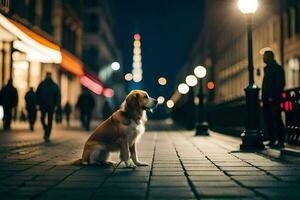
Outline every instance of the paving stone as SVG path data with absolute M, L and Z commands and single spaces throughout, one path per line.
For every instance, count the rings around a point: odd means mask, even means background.
M 152 175 L 155 176 L 181 176 L 179 175 L 183 176 L 184 174 L 184 172 L 182 171 L 153 171 Z
M 272 199 L 299 199 L 300 197 L 300 193 L 299 188 L 275 188 L 277 189 L 269 188 L 260 188 L 258 189 L 254 189 L 258 192 Z
M 194 196 L 193 192 L 189 189 L 183 189 L 176 187 L 172 188 L 151 188 L 151 190 L 149 192 L 149 197 L 151 198 L 160 197 L 166 197 L 174 199 L 173 198 L 173 197 L 180 198 L 193 198 Z
M 186 179 L 186 181 L 161 181 L 163 180 L 156 181 L 152 180 L 150 183 L 150 187 L 152 188 L 153 187 L 189 187 L 189 185 Z
M 208 188 L 203 187 L 201 188 L 196 188 L 196 190 L 197 192 L 200 197 L 232 197 L 237 198 L 242 197 L 255 196 L 255 193 L 247 189 L 239 187 L 226 187 L 214 188 L 206 187 Z
M 229 177 L 224 175 L 218 176 L 214 175 L 210 176 L 206 176 L 205 175 L 201 176 L 189 176 L 189 179 L 193 181 L 229 181 L 230 179 Z
M 201 181 L 203 182 L 196 181 L 198 182 L 193 181 L 192 184 L 193 182 L 194 187 L 200 187 L 198 188 L 207 187 L 211 187 L 215 188 L 224 187 L 236 187 L 239 185 L 233 181 Z
M 246 187 L 263 188 L 269 188 L 286 187 L 291 187 L 291 184 L 283 183 L 285 182 L 275 181 L 239 181 L 242 185 Z
M 225 174 L 221 171 L 205 171 L 201 170 L 203 171 L 187 171 L 187 174 L 190 176 L 196 175 L 201 176 L 201 175 L 204 176 L 221 176 Z
M 249 176 L 255 176 L 266 175 L 266 173 L 262 171 L 226 171 L 226 173 L 232 176 L 242 175 Z
M 250 176 L 244 175 L 246 176 L 232 176 L 230 177 L 238 181 L 241 180 L 256 181 L 275 181 L 277 180 L 273 177 L 268 175 L 258 176 Z

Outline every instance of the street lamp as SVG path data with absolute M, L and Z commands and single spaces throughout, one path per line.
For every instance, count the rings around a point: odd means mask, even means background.
M 199 90 L 198 95 L 199 99 L 198 110 L 198 114 L 196 128 L 196 135 L 209 135 L 208 130 L 208 124 L 206 120 L 205 113 L 204 97 L 203 88 L 203 78 L 206 76 L 207 72 L 206 68 L 202 66 L 197 66 L 194 70 L 194 74 L 200 79 L 199 84 Z
M 259 99 L 258 101 L 259 90 L 258 86 L 254 82 L 254 68 L 253 64 L 252 29 L 252 19 L 253 15 L 256 11 L 258 4 L 257 0 L 238 0 L 238 6 L 241 12 L 245 14 L 247 19 L 247 25 L 248 47 L 248 64 L 249 82 L 248 86 L 244 89 L 246 96 L 246 120 L 245 129 L 241 136 L 242 138 L 242 143 L 239 148 L 242 150 L 256 150 L 263 149 L 264 147 L 261 132 L 259 125 Z

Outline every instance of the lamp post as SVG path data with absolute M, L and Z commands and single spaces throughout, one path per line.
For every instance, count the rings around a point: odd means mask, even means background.
M 207 71 L 205 67 L 201 66 L 197 66 L 194 70 L 194 74 L 200 79 L 199 82 L 199 88 L 198 97 L 199 99 L 197 120 L 196 127 L 196 131 L 195 135 L 202 135 L 206 136 L 209 135 L 208 130 L 208 123 L 206 120 L 206 113 L 204 100 L 203 85 L 203 79 L 206 75 Z
M 252 19 L 253 15 L 256 11 L 258 2 L 255 0 L 238 0 L 238 4 L 240 11 L 246 15 L 247 21 L 248 50 L 248 64 L 249 82 L 248 86 L 244 89 L 246 96 L 246 120 L 245 129 L 241 136 L 242 138 L 242 143 L 240 146 L 240 150 L 258 150 L 264 148 L 260 127 L 259 120 L 259 100 L 258 96 L 259 94 L 259 90 L 258 86 L 254 82 L 254 73 L 253 58 L 252 35 Z

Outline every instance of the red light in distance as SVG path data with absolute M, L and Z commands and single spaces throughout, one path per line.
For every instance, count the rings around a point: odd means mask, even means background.
M 104 88 L 103 94 L 105 97 L 110 98 L 114 96 L 114 90 L 110 89 L 111 88 L 106 88 L 105 90 Z
M 140 34 L 136 33 L 135 35 L 134 33 L 134 39 L 136 40 L 140 40 L 141 38 Z
M 215 86 L 214 82 L 210 81 L 207 83 L 207 87 L 209 90 L 213 90 Z
M 95 93 L 99 95 L 101 94 L 103 90 L 103 86 L 95 82 L 86 76 L 82 76 L 80 79 L 81 84 L 83 85 Z

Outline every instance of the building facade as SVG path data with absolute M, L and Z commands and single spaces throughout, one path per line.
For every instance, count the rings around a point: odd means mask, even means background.
M 17 89 L 19 94 L 19 100 L 18 111 L 25 108 L 24 96 L 29 87 L 36 89 L 40 81 L 44 79 L 46 71 L 51 71 L 54 81 L 59 84 L 62 94 L 62 106 L 68 101 L 74 106 L 81 90 L 81 86 L 78 77 L 83 74 L 83 66 L 80 60 L 82 53 L 82 36 L 83 30 L 81 18 L 82 13 L 81 8 L 81 0 L 72 1 L 70 0 L 7 0 L 1 0 L 0 4 L 0 85 L 1 89 L 7 82 L 12 77 L 14 85 Z
M 113 2 L 108 0 L 84 0 L 84 28 L 83 59 L 86 65 L 87 70 L 100 80 L 105 86 L 111 88 L 114 94 L 110 99 L 104 96 L 95 95 L 97 106 L 96 110 L 100 111 L 103 103 L 106 98 L 114 108 L 117 108 L 125 96 L 124 81 L 122 70 L 122 59 L 120 51 L 117 45 L 115 34 L 113 14 Z M 110 65 L 114 62 L 118 62 L 121 66 L 120 70 L 114 71 Z M 99 113 L 97 116 L 100 117 Z

